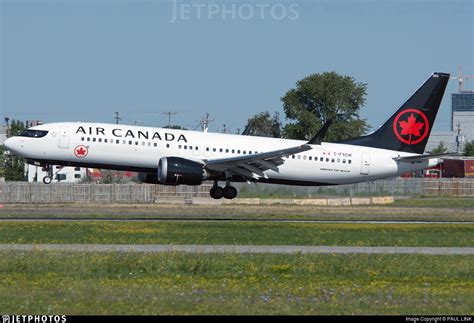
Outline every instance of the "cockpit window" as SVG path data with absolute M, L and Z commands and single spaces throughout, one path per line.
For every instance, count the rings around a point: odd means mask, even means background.
M 46 136 L 46 135 L 48 132 L 49 131 L 40 130 L 36 130 L 28 129 L 19 134 L 19 136 L 27 137 L 40 138 Z

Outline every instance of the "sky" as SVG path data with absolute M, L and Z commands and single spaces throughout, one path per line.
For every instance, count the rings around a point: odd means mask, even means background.
M 162 126 L 168 123 L 166 112 L 176 112 L 171 117 L 171 122 L 194 130 L 206 112 L 211 115 L 210 131 L 222 130 L 224 125 L 231 131 L 243 130 L 248 118 L 263 111 L 278 112 L 285 123 L 281 97 L 301 79 L 311 74 L 333 71 L 368 84 L 367 101 L 359 112 L 375 129 L 435 71 L 457 74 L 461 65 L 465 74 L 474 74 L 474 0 L 399 1 L 311 0 L 210 0 L 0 0 L 0 116 L 23 120 L 115 122 L 114 113 L 119 112 L 122 123 L 155 126 Z M 434 130 L 450 130 L 450 94 L 458 91 L 457 80 L 450 80 Z M 466 82 L 467 89 L 474 89 L 474 79 Z

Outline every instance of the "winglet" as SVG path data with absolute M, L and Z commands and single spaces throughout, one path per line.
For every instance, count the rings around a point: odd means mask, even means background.
M 248 123 L 246 127 L 242 133 L 240 134 L 243 135 L 250 135 L 251 127 L 250 123 Z
M 322 127 L 317 133 L 311 140 L 309 140 L 307 144 L 318 145 L 320 145 L 326 134 L 329 128 L 332 123 L 332 119 L 329 119 Z

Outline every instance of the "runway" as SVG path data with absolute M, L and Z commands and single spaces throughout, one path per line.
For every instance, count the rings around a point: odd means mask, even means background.
M 474 248 L 470 247 L 361 247 L 329 246 L 279 246 L 257 245 L 137 245 L 97 244 L 0 244 L 0 251 L 49 251 L 72 252 L 122 252 L 126 253 L 130 252 L 147 253 L 172 253 L 176 252 L 189 253 L 210 253 L 221 254 L 225 253 L 244 254 L 353 254 L 408 254 L 431 255 L 474 255 Z
M 14 217 L 6 218 L 0 218 L 0 223 L 3 222 L 98 222 L 102 221 L 113 222 L 209 222 L 256 222 L 279 223 L 295 223 L 334 224 L 416 224 L 439 225 L 445 224 L 460 225 L 474 225 L 474 221 L 441 221 L 399 220 L 316 220 L 280 219 L 258 218 L 239 218 L 235 219 L 229 218 L 204 218 L 194 217 L 158 218 L 104 218 L 82 217 L 72 217 L 38 218 L 32 218 Z

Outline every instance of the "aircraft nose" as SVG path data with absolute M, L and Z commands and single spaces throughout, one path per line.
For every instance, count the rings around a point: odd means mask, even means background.
M 4 143 L 4 147 L 8 150 L 10 149 L 12 140 L 10 139 L 12 138 L 9 138 L 5 140 Z
M 7 150 L 11 152 L 15 152 L 15 142 L 16 142 L 15 138 L 9 138 L 5 140 L 4 144 L 3 144 L 6 149 Z

